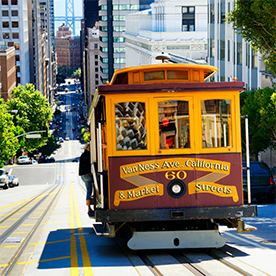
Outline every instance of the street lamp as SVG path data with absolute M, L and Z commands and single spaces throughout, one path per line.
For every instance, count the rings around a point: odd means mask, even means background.
M 18 110 L 10 110 L 3 112 L 6 113 L 10 113 L 8 112 L 13 113 L 18 113 Z

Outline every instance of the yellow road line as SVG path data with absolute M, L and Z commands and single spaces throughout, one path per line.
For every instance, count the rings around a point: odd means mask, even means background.
M 71 266 L 71 276 L 77 276 L 79 275 L 78 264 L 77 247 L 76 241 L 76 237 L 73 235 L 71 235 Z
M 63 256 L 65 257 L 61 257 L 49 259 L 41 260 L 33 261 L 17 262 L 17 264 L 27 264 L 36 263 L 45 262 L 58 260 L 71 258 L 69 257 L 71 256 Z
M 85 239 L 83 235 L 80 235 L 79 237 L 81 248 L 81 250 L 83 262 L 84 275 L 87 276 L 93 276 L 93 274 L 89 256 Z M 83 233 L 82 225 L 81 223 L 80 216 L 77 204 L 76 197 L 74 190 L 73 188 L 73 190 L 74 204 L 76 216 L 76 218 L 78 230 L 79 233 Z
M 70 241 L 70 239 L 63 239 L 65 240 L 60 240 L 48 242 L 33 243 L 29 244 L 31 245 L 40 245 L 51 244 L 63 242 Z

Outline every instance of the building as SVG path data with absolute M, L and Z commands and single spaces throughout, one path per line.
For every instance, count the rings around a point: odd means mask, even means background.
M 86 68 L 87 68 L 87 54 L 85 50 L 88 46 L 88 39 L 87 41 L 88 33 L 88 28 L 93 28 L 95 25 L 99 20 L 99 11 L 98 0 L 83 0 L 83 18 L 81 21 L 81 85 L 85 95 L 88 90 L 86 80 L 88 77 Z
M 51 104 L 53 101 L 54 94 L 56 83 L 56 79 L 55 74 L 56 70 L 55 53 L 55 47 L 54 24 L 54 0 L 40 0 L 40 29 L 44 30 L 45 36 L 45 50 L 46 72 L 46 81 L 44 81 L 46 86 L 46 96 Z
M 16 74 L 15 47 L 13 46 L 8 46 L 8 42 L 0 42 L 0 98 L 3 98 L 6 102 L 9 97 L 12 91 L 12 89 L 16 87 Z
M 126 63 L 125 46 L 125 38 L 123 34 L 126 30 L 126 25 L 125 20 L 127 15 L 133 12 L 136 12 L 140 10 L 150 8 L 150 4 L 154 1 L 150 0 L 127 0 L 123 1 L 117 0 L 99 0 L 99 15 L 100 19 L 99 24 L 100 53 L 100 79 L 102 84 L 111 79 L 115 70 L 119 69 L 124 67 Z
M 15 49 L 16 71 L 16 78 L 17 84 L 21 84 L 25 86 L 28 83 L 30 83 L 30 54 L 29 37 L 29 33 L 28 22 L 32 21 L 31 17 L 29 21 L 29 13 L 27 12 L 29 8 L 28 4 L 29 0 L 21 0 L 13 1 L 5 0 L 0 2 L 0 22 L 1 26 L 0 31 L 0 41 L 9 42 L 13 42 Z
M 206 63 L 207 53 L 207 0 L 198 0 L 194 1 L 188 0 L 169 0 L 165 1 L 155 0 L 151 5 L 151 9 L 135 13 L 130 14 L 126 16 L 126 32 L 124 32 L 126 52 L 126 67 L 130 66 L 159 63 L 160 61 L 155 60 L 156 56 L 163 52 L 167 53 L 177 62 Z
M 80 68 L 81 64 L 80 49 L 80 36 L 75 36 L 71 35 L 71 30 L 70 32 L 69 27 L 62 24 L 58 29 L 57 34 L 56 32 L 55 45 L 56 57 L 57 65 L 58 67 L 65 66 L 68 68 L 76 69 Z
M 231 24 L 225 23 L 225 17 L 227 13 L 234 9 L 234 0 L 207 0 L 209 14 L 208 15 L 208 63 L 215 66 L 219 69 L 217 73 L 214 77 L 214 81 L 231 81 L 234 77 L 238 79 L 238 81 L 244 81 L 248 89 L 250 90 L 254 88 L 262 88 L 271 84 L 271 80 L 267 75 L 263 75 L 260 71 L 266 71 L 263 61 L 262 61 L 259 53 L 252 50 L 248 42 L 241 38 L 239 34 L 234 31 Z
M 88 77 L 86 82 L 87 86 L 87 102 L 89 106 L 92 102 L 93 96 L 97 87 L 100 83 L 100 72 L 99 59 L 100 55 L 99 44 L 99 30 L 97 26 L 96 24 L 96 26 L 92 28 L 88 28 L 88 45 L 86 50 L 87 52 L 87 75 Z

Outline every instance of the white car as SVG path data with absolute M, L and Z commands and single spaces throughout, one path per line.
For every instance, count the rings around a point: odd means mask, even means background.
M 20 156 L 17 161 L 18 164 L 32 164 L 32 160 L 27 156 Z
M 19 186 L 19 178 L 14 175 L 11 175 L 13 183 L 13 186 Z

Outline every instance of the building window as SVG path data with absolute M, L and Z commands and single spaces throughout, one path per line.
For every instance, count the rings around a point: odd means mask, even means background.
M 105 32 L 109 31 L 108 30 L 107 26 L 101 26 L 100 29 L 100 31 Z
M 120 37 L 122 36 L 118 37 L 113 37 L 113 42 L 125 42 L 125 37 Z
M 98 74 L 95 74 L 95 78 L 98 78 Z
M 103 53 L 107 53 L 108 52 L 108 48 L 106 47 L 100 47 L 100 51 Z
M 221 22 L 219 23 L 224 24 L 225 22 L 225 3 L 223 3 L 225 2 L 221 3 L 221 18 L 220 16 Z
M 8 0 L 2 0 L 2 5 L 8 5 Z
M 215 23 L 215 8 L 214 4 L 210 4 L 210 23 Z
M 242 42 L 238 42 L 237 45 L 237 64 L 242 64 Z
M 97 49 L 98 48 L 98 44 L 94 44 L 94 48 Z
M 5 10 L 2 11 L 2 16 L 5 17 L 9 16 L 9 11 Z
M 125 53 L 125 50 L 127 49 L 120 47 L 114 47 L 114 53 Z
M 12 33 L 12 38 L 15 39 L 19 39 L 19 33 Z
M 108 58 L 102 58 L 101 56 L 100 60 L 101 58 L 102 63 L 108 63 Z
M 107 21 L 108 17 L 106 16 L 101 16 L 101 21 Z
M 215 55 L 215 43 L 214 39 L 210 39 L 210 57 L 214 57 Z
M 18 28 L 18 26 L 19 26 L 17 21 L 13 21 L 12 24 L 12 28 Z
M 220 40 L 220 60 L 225 60 L 225 41 L 224 40 Z
M 107 5 L 102 5 L 101 8 L 101 10 L 107 10 Z
M 108 74 L 108 68 L 103 68 L 101 67 L 100 69 L 103 74 Z
M 20 62 L 20 56 L 19 55 L 15 55 L 15 60 L 18 62 Z
M 95 65 L 97 66 L 98 65 L 98 61 L 95 61 Z
M 252 68 L 257 68 L 258 66 L 258 53 L 256 51 L 252 50 Z
M 114 63 L 118 64 L 119 63 L 125 63 L 126 61 L 126 59 L 124 58 L 114 58 Z
M 95 59 L 98 59 L 98 55 L 95 55 Z
M 139 10 L 139 5 L 131 5 L 127 4 L 123 4 L 121 5 L 113 5 L 113 10 Z
M 95 71 L 96 72 L 98 72 L 98 68 L 96 66 Z
M 12 17 L 18 17 L 18 11 L 16 10 L 12 10 L 11 13 Z
M 108 42 L 108 37 L 100 37 L 100 41 L 104 42 Z
M 127 16 L 118 15 L 114 15 L 113 17 L 113 21 L 125 21 L 126 17 Z
M 3 33 L 3 39 L 9 39 L 10 37 L 9 33 Z
M 195 7 L 182 7 L 182 31 L 195 31 Z
M 126 27 L 124 26 L 113 26 L 113 31 L 116 32 L 125 32 L 126 31 Z
M 230 40 L 228 40 L 228 59 L 227 57 L 229 63 L 230 61 Z
M 18 5 L 18 0 L 11 0 L 11 5 Z
M 2 23 L 2 27 L 5 28 L 9 28 L 9 22 L 7 21 L 3 21 Z

